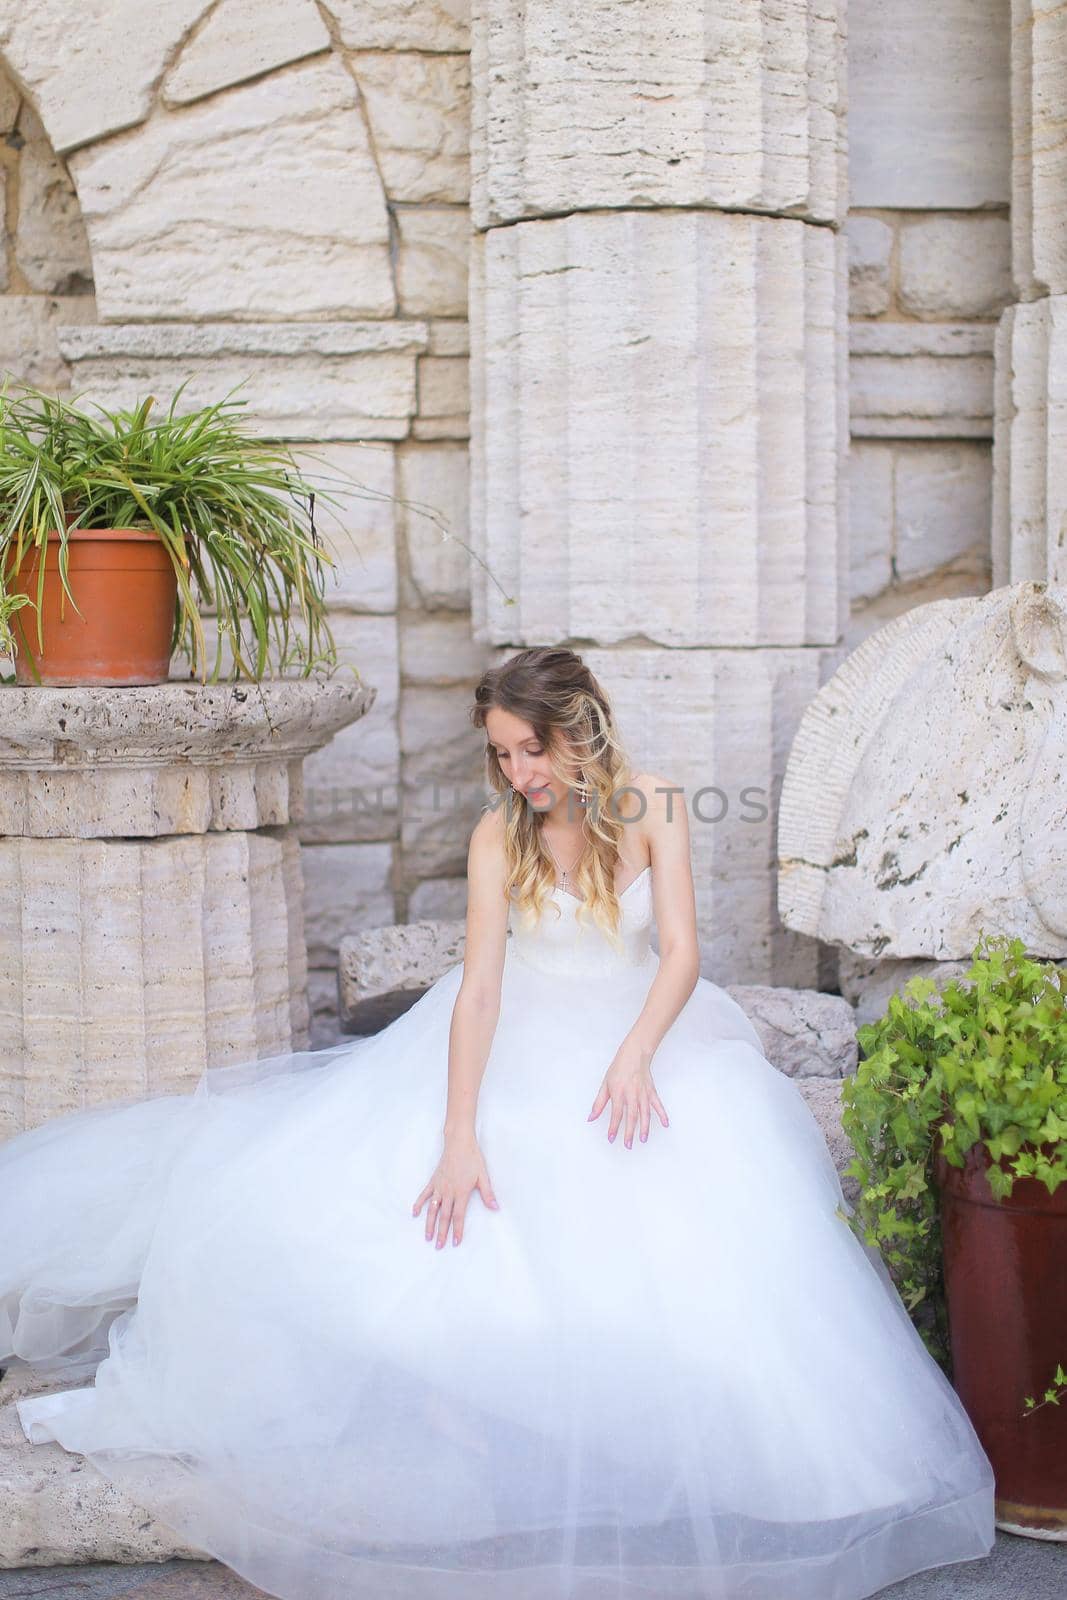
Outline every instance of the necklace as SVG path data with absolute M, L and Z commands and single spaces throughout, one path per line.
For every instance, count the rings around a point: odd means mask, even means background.
M 568 876 L 573 870 L 584 853 L 584 845 L 583 845 L 570 869 L 561 869 L 562 875 L 559 887 L 564 890 L 568 890 Z M 561 865 L 543 829 L 542 836 L 552 858 L 557 867 Z

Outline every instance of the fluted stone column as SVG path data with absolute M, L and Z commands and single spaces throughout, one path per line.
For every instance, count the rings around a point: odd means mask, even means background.
M 1062 133 L 1067 120 L 1067 11 L 1058 0 L 1012 0 L 1012 110 L 1013 142 L 1011 207 L 1013 271 L 1018 303 L 1004 311 L 997 333 L 994 445 L 993 584 L 1034 580 L 1061 584 L 1067 581 L 1067 150 Z
M 473 8 L 472 217 L 472 525 L 476 550 L 490 568 L 472 567 L 475 637 L 503 648 L 574 641 L 616 698 L 623 733 L 639 764 L 697 790 L 722 787 L 728 808 L 714 824 L 689 813 L 706 968 L 722 980 L 808 984 L 817 978 L 816 951 L 779 926 L 774 909 L 774 810 L 786 750 L 803 705 L 832 669 L 847 610 L 843 459 L 847 446 L 846 339 L 840 226 L 845 208 L 842 0 L 641 0 L 570 7 L 561 0 L 476 0 Z M 745 787 L 762 791 L 761 804 L 740 799 Z
M 174 683 L 139 689 L 4 688 L 0 693 L 0 1138 L 91 1103 L 190 1089 L 205 1068 L 308 1046 L 307 972 L 299 841 L 292 826 L 302 812 L 302 759 L 368 710 L 376 692 L 364 683 L 290 681 L 235 686 Z

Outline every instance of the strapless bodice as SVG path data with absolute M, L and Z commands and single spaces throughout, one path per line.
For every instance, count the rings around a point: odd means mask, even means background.
M 582 902 L 558 886 L 554 888 L 537 924 L 523 927 L 514 906 L 509 911 L 510 936 L 507 942 L 509 956 L 541 971 L 568 976 L 606 976 L 626 968 L 639 966 L 649 959 L 653 909 L 650 866 L 645 868 L 622 892 L 620 898 L 620 949 L 614 948 L 606 935 L 586 918 L 577 916 Z

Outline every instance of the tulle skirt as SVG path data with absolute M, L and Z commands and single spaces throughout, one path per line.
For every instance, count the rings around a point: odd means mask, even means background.
M 441 1155 L 450 1020 L 462 963 L 378 1036 L 206 1073 L 194 1092 L 61 1116 L 0 1148 L 0 1352 L 95 1383 L 17 1402 L 26 1436 L 77 1452 L 188 1542 L 283 1600 L 856 1600 L 917 1570 L 988 1554 L 993 1542 L 993 1473 L 954 1391 L 925 1350 L 879 1259 L 851 1231 L 833 1161 L 799 1089 L 766 1061 L 744 1012 L 718 987 L 702 978 L 651 1063 L 671 1126 L 653 1121 L 648 1143 L 607 1142 L 608 1114 L 586 1121 L 602 1077 L 646 997 L 659 957 L 603 978 L 549 976 L 507 953 L 498 1023 L 479 1098 L 477 1130 L 500 1210 L 471 1195 L 462 1245 L 436 1250 L 411 1208 Z

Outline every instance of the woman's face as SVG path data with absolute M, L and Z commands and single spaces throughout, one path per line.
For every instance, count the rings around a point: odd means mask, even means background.
M 492 707 L 486 715 L 485 729 L 488 742 L 496 751 L 502 773 L 515 790 L 526 798 L 532 809 L 542 813 L 553 812 L 557 807 L 566 805 L 569 787 L 555 772 L 547 749 L 538 738 L 532 726 L 517 716 L 499 707 Z

